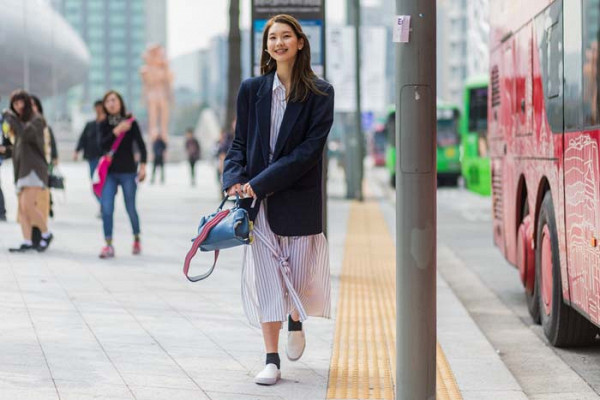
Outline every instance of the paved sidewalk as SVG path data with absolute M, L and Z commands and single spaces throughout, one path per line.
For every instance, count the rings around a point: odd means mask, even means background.
M 91 194 L 86 164 L 61 165 L 66 178 L 67 191 L 54 193 L 56 219 L 50 223 L 56 239 L 47 253 L 11 254 L 6 250 L 20 241 L 20 232 L 15 220 L 15 199 L 9 166 L 4 164 L 0 170 L 9 213 L 9 222 L 0 225 L 0 400 L 177 399 L 249 400 L 294 399 L 320 400 L 326 397 L 335 320 L 312 319 L 307 322 L 308 345 L 302 361 L 292 363 L 282 357 L 282 382 L 272 388 L 253 384 L 253 376 L 263 367 L 264 355 L 261 333 L 247 323 L 240 302 L 240 272 L 241 248 L 222 252 L 217 270 L 206 282 L 188 283 L 181 273 L 183 259 L 200 216 L 213 211 L 220 201 L 213 169 L 203 163 L 198 174 L 203 180 L 195 189 L 188 186 L 187 167 L 183 164 L 168 164 L 166 185 L 141 185 L 138 194 L 143 250 L 142 256 L 131 256 L 132 236 L 121 195 L 117 199 L 115 226 L 116 259 L 100 261 L 98 254 L 102 245 L 101 221 L 95 217 L 99 209 Z M 519 387 L 444 281 L 439 279 L 438 318 L 439 339 L 465 399 L 525 399 Z M 332 172 L 329 187 L 329 236 L 333 290 L 332 306 L 335 318 L 339 280 L 350 203 L 342 199 L 344 193 L 340 175 Z M 381 205 L 387 220 L 394 221 L 389 206 Z M 200 254 L 198 260 L 207 265 L 211 261 Z M 280 354 L 284 355 L 283 336 Z
M 253 383 L 254 374 L 262 368 L 264 355 L 261 333 L 246 322 L 240 303 L 240 270 L 241 248 L 222 252 L 217 271 L 206 281 L 194 284 L 187 282 L 181 272 L 183 259 L 200 216 L 214 210 L 218 204 L 218 188 L 214 181 L 214 169 L 202 164 L 198 175 L 204 180 L 195 188 L 189 188 L 186 165 L 168 165 L 166 186 L 143 184 L 137 194 L 142 228 L 142 256 L 131 256 L 132 236 L 121 195 L 117 199 L 115 226 L 115 260 L 100 260 L 97 256 L 102 245 L 101 221 L 95 217 L 98 207 L 91 195 L 85 164 L 67 164 L 61 166 L 66 178 L 67 191 L 55 193 L 55 220 L 50 223 L 56 239 L 46 254 L 9 254 L 7 248 L 18 243 L 20 234 L 14 215 L 16 205 L 8 166 L 0 168 L 9 211 L 9 222 L 0 224 L 0 361 L 0 399 L 112 399 L 321 399 L 325 397 L 334 320 L 312 320 L 307 323 L 308 345 L 303 359 L 295 363 L 282 360 L 283 382 L 275 387 L 261 387 Z M 332 266 L 334 277 L 341 262 L 346 206 L 345 202 L 332 200 L 330 209 Z M 206 267 L 210 260 L 199 255 L 199 259 Z

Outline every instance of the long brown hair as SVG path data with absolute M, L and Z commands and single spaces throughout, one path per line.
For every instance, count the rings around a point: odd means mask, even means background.
M 321 95 L 327 95 L 317 87 L 315 82 L 316 76 L 311 67 L 311 55 L 310 44 L 307 36 L 305 35 L 299 22 L 296 18 L 286 14 L 280 14 L 269 19 L 265 26 L 263 33 L 261 57 L 260 63 L 261 67 L 261 74 L 265 75 L 277 70 L 277 63 L 272 59 L 267 51 L 267 44 L 269 31 L 273 24 L 278 23 L 282 23 L 291 27 L 298 40 L 304 40 L 304 45 L 301 51 L 298 51 L 292 70 L 290 93 L 288 95 L 288 100 L 295 102 L 302 102 L 306 100 L 310 93 Z
M 33 116 L 33 110 L 31 102 L 32 102 L 31 97 L 24 89 L 19 89 L 12 92 L 10 96 L 10 108 L 20 120 L 24 122 L 28 122 Z M 24 101 L 24 106 L 22 114 L 17 113 L 16 109 L 14 107 L 14 103 L 20 100 Z

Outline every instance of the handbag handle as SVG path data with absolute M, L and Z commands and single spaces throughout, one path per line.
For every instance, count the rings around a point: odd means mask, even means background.
M 203 228 L 199 235 L 195 239 L 190 250 L 187 253 L 185 258 L 183 271 L 187 279 L 192 282 L 196 282 L 207 278 L 213 271 L 216 265 L 219 254 L 219 250 L 215 250 L 214 262 L 210 269 L 205 273 L 200 275 L 192 276 L 188 274 L 191 261 L 196 254 L 201 244 L 207 238 L 210 231 L 222 220 L 230 213 L 230 209 L 227 210 L 219 211 Z M 225 199 L 220 207 L 222 207 L 227 199 Z
M 221 211 L 223 208 L 226 202 L 229 200 L 230 196 L 225 196 L 222 202 L 217 209 L 217 211 Z M 239 194 L 236 193 L 235 198 L 234 208 L 239 208 L 239 203 L 240 199 Z
M 194 240 L 192 245 L 185 258 L 183 271 L 187 279 L 192 282 L 196 282 L 205 279 L 212 274 L 217 262 L 219 254 L 219 250 L 215 250 L 214 253 L 215 254 L 213 264 L 208 271 L 202 274 L 193 276 L 189 276 L 189 269 L 192 258 L 195 256 L 200 246 L 207 238 L 211 230 L 231 212 L 231 209 L 222 210 L 227 200 L 229 200 L 229 196 L 226 196 L 217 209 L 217 214 L 207 223 L 203 226 L 202 230 Z M 238 208 L 240 199 L 239 194 L 236 194 L 234 208 Z

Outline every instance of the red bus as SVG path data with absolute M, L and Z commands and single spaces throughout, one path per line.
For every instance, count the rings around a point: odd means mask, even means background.
M 599 55 L 600 25 L 600 0 L 490 0 L 490 95 L 488 101 L 489 140 L 492 169 L 493 234 L 495 243 L 509 262 L 518 267 L 525 290 L 529 311 L 534 320 L 541 323 L 545 334 L 551 344 L 557 346 L 585 345 L 594 342 L 600 323 L 600 105 L 598 96 L 600 88 L 600 59 Z

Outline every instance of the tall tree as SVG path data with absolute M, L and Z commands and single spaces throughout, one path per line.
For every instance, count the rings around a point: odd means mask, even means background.
M 228 47 L 228 81 L 226 111 L 223 123 L 224 130 L 229 130 L 231 123 L 235 117 L 236 113 L 236 104 L 237 94 L 241 81 L 241 39 L 239 21 L 240 9 L 239 0 L 230 0 L 229 9 L 229 24 Z

